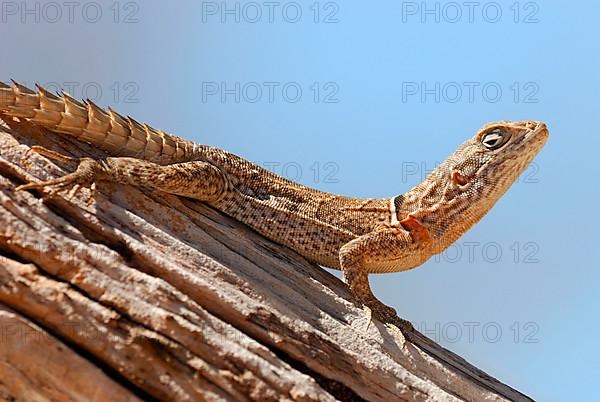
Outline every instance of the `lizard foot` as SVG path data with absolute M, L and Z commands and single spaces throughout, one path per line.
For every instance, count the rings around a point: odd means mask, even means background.
M 46 189 L 53 193 L 59 190 L 70 187 L 74 185 L 91 185 L 103 171 L 102 165 L 96 160 L 89 158 L 75 158 L 63 155 L 39 146 L 33 146 L 32 150 L 51 159 L 69 163 L 79 163 L 76 171 L 61 177 L 36 183 L 30 183 L 16 187 L 16 191 L 20 191 L 34 189 Z
M 375 298 L 371 300 L 365 301 L 363 303 L 368 319 L 368 327 L 372 321 L 373 317 L 382 322 L 392 324 L 398 327 L 403 333 L 410 332 L 414 332 L 414 327 L 409 321 L 399 318 L 395 309 L 384 304 Z

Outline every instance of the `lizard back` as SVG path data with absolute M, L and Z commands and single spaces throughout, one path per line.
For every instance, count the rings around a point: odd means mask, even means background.
M 199 160 L 211 163 L 224 171 L 233 189 L 221 199 L 209 204 L 236 219 L 244 222 L 262 234 L 278 242 L 288 244 L 302 254 L 322 264 L 334 267 L 338 265 L 336 250 L 349 240 L 371 231 L 376 227 L 390 220 L 388 199 L 366 199 L 347 197 L 317 190 L 291 181 L 245 159 L 221 149 L 192 142 L 140 123 L 129 117 L 125 117 L 110 109 L 106 111 L 90 101 L 81 102 L 64 93 L 56 96 L 38 85 L 36 92 L 14 81 L 14 87 L 0 82 L 0 113 L 8 117 L 22 119 L 54 132 L 71 136 L 100 148 L 115 157 L 131 157 L 165 165 Z M 370 214 L 369 219 L 365 219 L 365 213 Z

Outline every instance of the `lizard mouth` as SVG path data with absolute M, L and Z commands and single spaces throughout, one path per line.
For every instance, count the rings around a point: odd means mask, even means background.
M 521 135 L 517 137 L 516 146 L 519 150 L 526 149 L 532 150 L 535 156 L 541 149 L 547 140 L 549 135 L 548 129 L 545 123 L 534 121 L 524 121 L 522 122 L 516 123 L 517 127 L 524 129 Z
M 529 121 L 525 123 L 525 127 L 529 130 L 525 135 L 525 140 L 535 140 L 533 139 L 539 140 L 545 142 L 549 136 L 549 132 L 547 127 L 545 123 L 541 122 Z
M 535 149 L 535 153 L 537 154 L 545 144 L 548 139 L 549 135 L 549 131 L 545 123 L 538 122 L 534 129 L 527 135 L 527 141 L 532 142 Z

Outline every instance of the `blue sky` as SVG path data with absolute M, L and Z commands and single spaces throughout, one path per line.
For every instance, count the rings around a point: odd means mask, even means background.
M 410 2 L 276 2 L 271 10 L 262 3 L 236 2 L 203 2 L 181 1 L 174 5 L 156 1 L 79 4 L 72 11 L 43 2 L 25 11 L 20 3 L 2 3 L 0 33 L 3 40 L 0 78 L 64 86 L 76 97 L 87 97 L 177 135 L 230 150 L 290 178 L 320 189 L 353 196 L 391 196 L 409 189 L 487 121 L 537 119 L 550 125 L 550 139 L 533 165 L 484 220 L 457 242 L 457 246 L 417 270 L 371 278 L 375 294 L 436 340 L 494 376 L 533 397 L 545 401 L 586 400 L 598 383 L 600 354 L 594 335 L 599 331 L 598 210 L 599 88 L 599 5 L 594 2 L 478 2 L 470 9 L 462 3 Z

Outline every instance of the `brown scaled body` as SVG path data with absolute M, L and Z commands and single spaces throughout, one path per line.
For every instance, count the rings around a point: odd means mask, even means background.
M 75 160 L 38 147 L 34 149 L 50 158 L 79 162 L 76 172 L 53 180 L 21 186 L 20 190 L 37 188 L 56 189 L 77 184 L 87 185 L 99 180 L 103 180 L 145 187 L 202 201 L 244 223 L 275 242 L 288 246 L 312 261 L 341 270 L 356 300 L 369 308 L 378 319 L 409 329 L 411 325 L 397 317 L 395 311 L 374 298 L 369 285 L 368 274 L 403 271 L 419 266 L 433 255 L 443 251 L 483 217 L 525 169 L 544 144 L 548 136 L 547 126 L 536 121 L 499 122 L 486 125 L 464 143 L 421 183 L 404 194 L 384 199 L 359 199 L 322 192 L 285 179 L 244 159 L 220 149 L 187 141 L 122 116 L 111 110 L 105 111 L 92 103 L 82 103 L 65 94 L 56 96 L 39 87 L 35 92 L 16 83 L 12 86 L 0 83 L 0 116 L 25 120 L 55 132 L 75 137 L 106 151 L 108 155 L 103 161 L 86 158 Z

